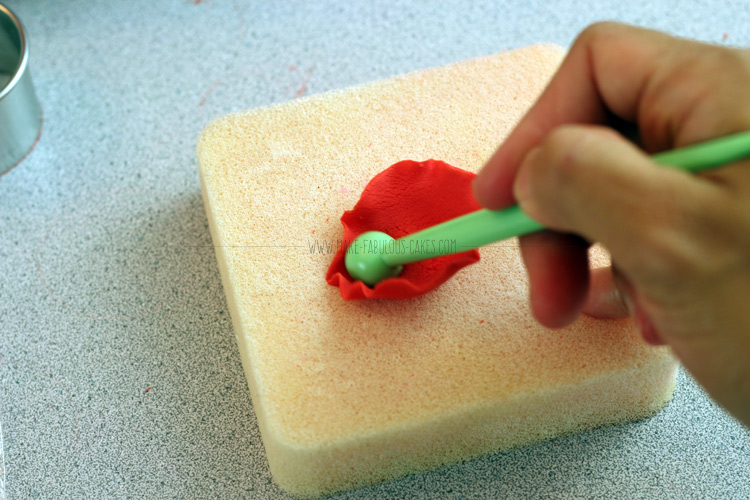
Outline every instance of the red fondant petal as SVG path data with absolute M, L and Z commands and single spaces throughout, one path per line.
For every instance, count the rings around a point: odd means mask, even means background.
M 479 251 L 473 250 L 405 265 L 400 277 L 386 279 L 372 288 L 359 281 L 354 281 L 345 269 L 344 258 L 348 245 L 359 235 L 368 231 L 383 231 L 396 239 L 481 208 L 472 195 L 471 184 L 475 174 L 457 168 L 437 160 L 418 162 L 407 160 L 396 163 L 373 178 L 365 188 L 360 199 L 353 209 L 345 212 L 341 219 L 345 231 L 344 240 L 346 244 L 341 246 L 327 272 L 326 279 L 329 284 L 339 287 L 342 297 L 346 300 L 377 298 L 403 299 L 415 297 L 433 290 L 462 268 L 479 260 Z

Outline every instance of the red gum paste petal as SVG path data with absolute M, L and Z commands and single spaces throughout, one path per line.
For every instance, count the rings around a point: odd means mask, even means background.
M 341 295 L 345 300 L 384 298 L 389 299 L 406 299 L 416 297 L 435 289 L 463 267 L 480 260 L 479 252 L 474 250 L 427 260 L 406 265 L 400 276 L 387 279 L 371 288 L 360 281 L 354 281 L 345 268 L 344 259 L 347 246 L 359 235 L 368 231 L 383 231 L 396 239 L 481 208 L 472 195 L 471 182 L 476 175 L 437 160 L 418 162 L 407 160 L 397 163 L 375 176 L 365 188 L 360 199 L 353 209 L 345 212 L 341 219 L 345 230 L 344 243 L 335 256 L 326 275 L 327 283 L 339 287 Z

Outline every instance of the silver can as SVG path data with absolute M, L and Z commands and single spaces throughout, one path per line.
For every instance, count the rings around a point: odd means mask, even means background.
M 34 146 L 41 132 L 42 112 L 33 87 L 29 67 L 29 47 L 25 32 L 19 19 L 4 5 L 0 4 L 0 176 L 22 161 Z

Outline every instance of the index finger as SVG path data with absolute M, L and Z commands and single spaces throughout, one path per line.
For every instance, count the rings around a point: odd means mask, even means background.
M 659 57 L 674 39 L 659 32 L 613 23 L 598 23 L 584 30 L 573 45 L 560 67 L 541 96 L 479 173 L 473 184 L 474 194 L 478 202 L 489 209 L 502 209 L 515 203 L 512 190 L 517 169 L 527 153 L 539 144 L 552 129 L 565 123 L 607 123 L 607 117 L 613 114 L 627 121 L 636 121 L 640 98 L 659 61 Z

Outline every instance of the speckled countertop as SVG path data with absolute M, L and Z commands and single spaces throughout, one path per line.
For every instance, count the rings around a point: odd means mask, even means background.
M 231 326 L 203 210 L 194 147 L 199 131 L 214 116 L 542 41 L 568 46 L 577 32 L 592 21 L 613 18 L 715 43 L 750 46 L 750 10 L 744 2 L 571 2 L 396 2 L 235 2 L 215 0 L 112 1 L 5 0 L 27 26 L 31 44 L 31 71 L 46 116 L 40 142 L 26 160 L 0 179 L 0 349 L 1 499 L 146 498 L 288 498 L 271 480 Z M 674 401 L 652 419 L 551 441 L 345 494 L 336 498 L 750 498 L 750 434 L 711 402 L 688 376 L 681 372 Z

